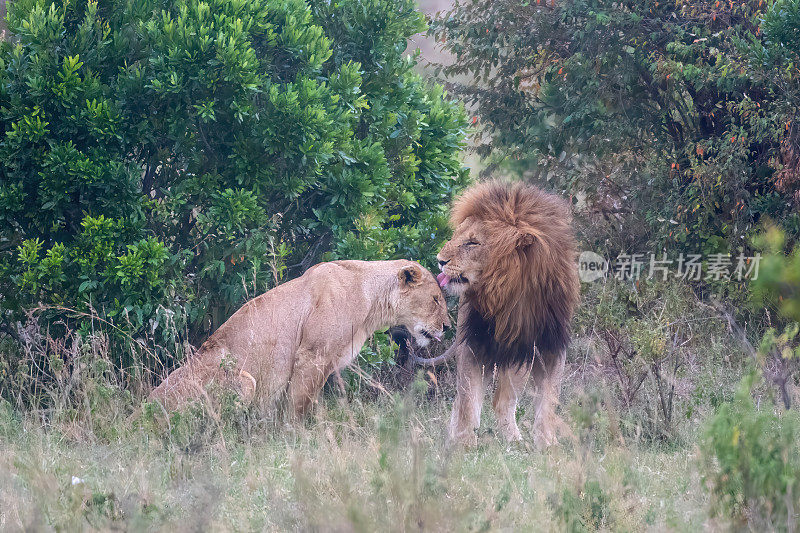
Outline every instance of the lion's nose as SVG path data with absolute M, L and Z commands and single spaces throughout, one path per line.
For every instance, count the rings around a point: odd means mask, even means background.
M 441 270 L 445 265 L 449 263 L 449 260 L 438 260 L 438 263 Z

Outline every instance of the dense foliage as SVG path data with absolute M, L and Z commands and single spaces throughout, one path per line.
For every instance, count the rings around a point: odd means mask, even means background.
M 797 520 L 796 509 L 800 502 L 796 484 L 800 471 L 800 450 L 797 445 L 800 434 L 800 419 L 795 411 L 778 417 L 771 409 L 758 409 L 751 398 L 751 389 L 754 383 L 754 374 L 743 380 L 733 402 L 723 404 L 708 424 L 701 446 L 701 457 L 704 470 L 704 481 L 712 497 L 712 512 L 730 522 L 736 530 L 748 524 L 754 530 L 793 531 Z
M 800 234 L 800 126 L 796 117 L 800 88 L 800 72 L 797 68 L 798 3 L 794 0 L 735 2 L 721 0 L 664 2 L 653 0 L 579 0 L 572 2 L 519 2 L 515 0 L 462 0 L 432 24 L 432 33 L 455 58 L 455 64 L 444 69 L 461 95 L 473 106 L 484 129 L 482 152 L 497 149 L 505 156 L 524 159 L 523 169 L 537 168 L 538 178 L 571 195 L 587 209 L 596 233 L 588 232 L 593 244 L 604 245 L 610 254 L 658 248 L 732 253 L 747 247 L 761 220 L 770 217 L 783 227 L 792 241 Z
M 78 1 L 18 0 L 8 16 L 12 37 L 0 47 L 0 318 L 4 330 L 21 339 L 17 324 L 33 308 L 55 338 L 71 328 L 101 328 L 157 359 L 178 355 L 186 338 L 196 341 L 227 317 L 243 301 L 325 258 L 414 258 L 428 262 L 446 234 L 446 205 L 467 177 L 457 158 L 467 123 L 463 112 L 439 87 L 428 84 L 414 71 L 416 57 L 406 55 L 407 37 L 426 28 L 411 0 L 344 0 L 339 2 L 291 0 L 190 0 Z

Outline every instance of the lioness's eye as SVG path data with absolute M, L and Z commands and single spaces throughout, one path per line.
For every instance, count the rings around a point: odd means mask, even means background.
M 476 246 L 480 244 L 480 243 L 473 241 L 469 241 L 465 243 L 465 246 Z

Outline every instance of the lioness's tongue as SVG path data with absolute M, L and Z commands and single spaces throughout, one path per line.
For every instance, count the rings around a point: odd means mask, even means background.
M 444 272 L 441 273 L 437 275 L 437 280 L 440 286 L 440 287 L 444 288 L 449 282 L 451 277 L 447 276 Z

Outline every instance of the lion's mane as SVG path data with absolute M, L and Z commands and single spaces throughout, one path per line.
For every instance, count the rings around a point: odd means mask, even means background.
M 483 270 L 480 281 L 464 294 L 470 309 L 461 335 L 484 364 L 519 365 L 530 363 L 537 348 L 545 357 L 559 353 L 568 346 L 570 339 L 570 322 L 579 298 L 579 284 L 577 273 L 576 246 L 571 226 L 572 218 L 569 205 L 559 197 L 522 183 L 510 184 L 495 181 L 480 184 L 467 190 L 455 204 L 450 218 L 454 229 L 468 218 L 482 220 L 488 233 L 489 259 Z

